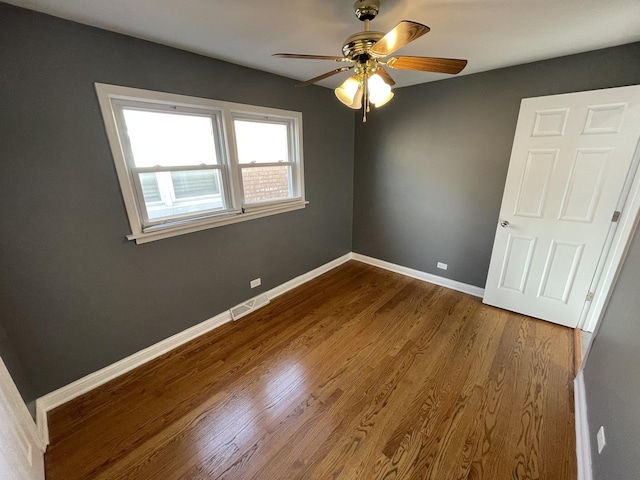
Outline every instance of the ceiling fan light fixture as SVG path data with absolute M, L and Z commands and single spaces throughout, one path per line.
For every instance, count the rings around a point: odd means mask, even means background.
M 387 103 L 395 95 L 391 91 L 391 86 L 384 82 L 384 81 L 380 75 L 376 74 L 371 74 L 367 80 L 367 84 L 370 102 L 379 107 Z
M 336 97 L 344 104 L 350 108 L 355 109 L 361 108 L 362 103 L 363 89 L 360 82 L 356 76 L 351 76 L 342 85 L 334 90 Z
M 391 56 L 397 51 L 430 31 L 429 27 L 423 24 L 407 20 L 401 21 L 387 33 L 371 30 L 370 23 L 378 14 L 382 0 L 355 0 L 354 8 L 356 15 L 364 24 L 364 29 L 348 37 L 342 47 L 343 57 L 322 55 L 279 53 L 273 55 L 282 58 L 312 59 L 329 61 L 348 62 L 349 66 L 338 68 L 313 78 L 296 86 L 305 87 L 345 71 L 354 70 L 355 74 L 334 90 L 337 98 L 346 106 L 353 109 L 363 109 L 362 121 L 367 122 L 367 114 L 372 103 L 377 109 L 390 101 L 394 95 L 390 88 L 396 83 L 384 67 L 400 70 L 407 70 L 453 74 L 458 74 L 467 64 L 467 60 L 446 58 L 414 56 Z

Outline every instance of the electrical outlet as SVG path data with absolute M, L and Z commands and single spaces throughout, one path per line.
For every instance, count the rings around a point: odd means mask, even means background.
M 444 270 L 447 270 L 448 266 L 447 264 L 441 262 L 437 262 L 437 268 Z
M 601 426 L 597 433 L 597 440 L 598 454 L 600 454 L 604 448 L 606 444 L 605 435 L 603 426 Z
M 259 278 L 252 280 L 250 283 L 251 288 L 255 288 L 261 285 L 261 278 Z

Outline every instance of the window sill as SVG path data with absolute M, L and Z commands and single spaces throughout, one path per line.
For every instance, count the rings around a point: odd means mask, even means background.
M 159 227 L 152 231 L 133 233 L 126 236 L 127 240 L 135 240 L 137 244 L 141 244 L 163 239 L 213 228 L 278 214 L 303 209 L 310 202 L 306 201 L 292 203 L 275 205 L 242 213 L 237 213 L 193 221 L 185 224 L 167 226 L 163 228 Z

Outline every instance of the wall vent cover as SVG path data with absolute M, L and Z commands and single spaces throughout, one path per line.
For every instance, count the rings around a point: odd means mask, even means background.
M 266 294 L 261 294 L 245 302 L 235 306 L 230 309 L 231 314 L 234 321 L 242 317 L 263 306 L 267 305 L 270 301 Z

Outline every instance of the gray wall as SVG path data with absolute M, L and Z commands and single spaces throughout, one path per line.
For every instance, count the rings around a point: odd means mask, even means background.
M 640 83 L 640 43 L 628 45 L 404 88 L 396 92 L 393 102 L 370 114 L 367 124 L 357 123 L 356 138 L 353 248 L 356 252 L 481 287 L 485 284 L 520 102 L 522 98 Z M 447 271 L 435 269 L 438 260 L 450 265 Z
M 236 304 L 351 251 L 354 115 L 335 101 L 332 91 L 318 87 L 296 89 L 292 80 L 59 19 L 0 3 L 0 204 L 3 208 L 0 246 L 0 322 L 24 370 L 30 388 L 22 390 L 27 402 L 228 309 Z M 125 240 L 129 227 L 93 84 L 99 82 L 299 111 L 303 112 L 306 195 L 310 203 L 306 209 L 140 245 Z M 251 291 L 248 281 L 261 276 L 263 287 Z
M 584 369 L 594 480 L 636 480 L 640 474 L 640 297 L 638 294 L 640 282 L 640 235 L 636 233 L 598 332 L 594 340 Z M 606 445 L 601 455 L 597 454 L 596 433 L 601 425 L 605 428 Z

